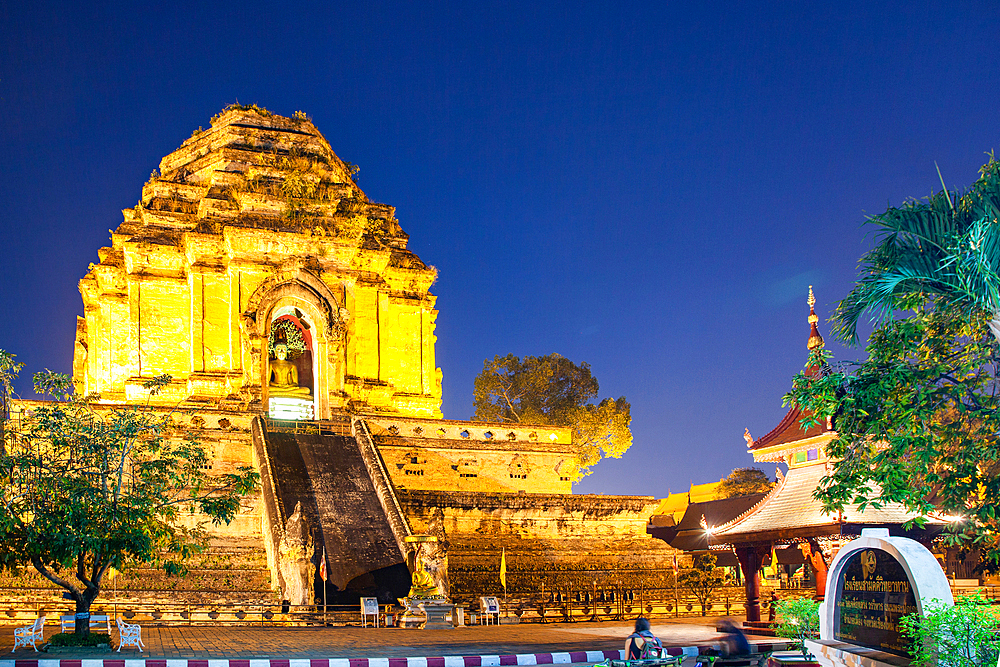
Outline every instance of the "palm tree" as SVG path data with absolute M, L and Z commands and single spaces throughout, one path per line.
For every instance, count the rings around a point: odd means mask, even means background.
M 892 206 L 884 213 L 871 217 L 869 222 L 879 227 L 878 245 L 860 259 L 861 276 L 850 294 L 839 303 L 833 318 L 835 333 L 843 340 L 857 342 L 857 323 L 864 312 L 870 312 L 873 320 L 879 322 L 890 318 L 894 310 L 911 308 L 931 298 L 942 298 L 946 304 L 967 310 L 971 314 L 981 310 L 990 317 L 990 330 L 1000 342 L 1000 178 L 1000 164 L 990 153 L 990 160 L 980 170 L 981 176 L 965 194 L 945 189 L 923 200 L 912 200 L 897 208 Z

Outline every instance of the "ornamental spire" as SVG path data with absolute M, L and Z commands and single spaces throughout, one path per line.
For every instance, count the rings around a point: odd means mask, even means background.
M 820 347 L 824 345 L 824 340 L 818 330 L 817 324 L 819 319 L 815 312 L 814 308 L 816 301 L 813 292 L 812 286 L 810 284 L 807 302 L 810 308 L 810 313 L 807 320 L 810 324 L 810 335 L 806 346 L 810 350 Z

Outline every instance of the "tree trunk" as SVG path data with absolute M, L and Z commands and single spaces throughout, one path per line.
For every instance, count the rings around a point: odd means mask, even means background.
M 94 589 L 87 589 L 83 593 L 76 601 L 75 630 L 75 635 L 79 637 L 85 637 L 90 635 L 90 609 L 93 601 L 96 597 L 98 591 Z

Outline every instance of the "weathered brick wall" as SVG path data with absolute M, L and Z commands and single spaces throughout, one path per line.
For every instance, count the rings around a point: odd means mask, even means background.
M 512 596 L 537 594 L 541 591 L 562 591 L 567 594 L 599 588 L 662 588 L 673 585 L 673 556 L 677 553 L 682 567 L 690 562 L 690 558 L 644 533 L 647 520 L 656 503 L 653 497 L 543 494 L 520 494 L 402 490 L 397 493 L 413 530 L 437 535 L 448 544 L 449 568 L 453 594 L 460 599 L 503 593 L 499 580 L 501 550 L 506 552 L 508 592 Z

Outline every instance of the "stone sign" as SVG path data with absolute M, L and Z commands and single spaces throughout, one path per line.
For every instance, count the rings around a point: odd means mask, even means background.
M 880 665 L 893 663 L 879 661 L 873 651 L 909 658 L 906 636 L 902 635 L 899 620 L 909 614 L 924 613 L 926 605 L 934 600 L 947 605 L 954 604 L 949 584 L 939 563 L 930 551 L 918 542 L 904 537 L 891 537 L 887 529 L 864 529 L 860 538 L 851 541 L 838 552 L 828 572 L 826 600 L 820 606 L 820 640 L 807 640 L 806 645 L 823 666 L 853 664 Z M 858 655 L 864 655 L 866 662 L 858 663 Z
M 872 548 L 854 552 L 849 556 L 837 580 L 835 594 L 834 639 L 907 657 L 906 638 L 902 636 L 899 621 L 902 616 L 917 612 L 913 585 L 903 567 L 892 554 L 881 549 Z

